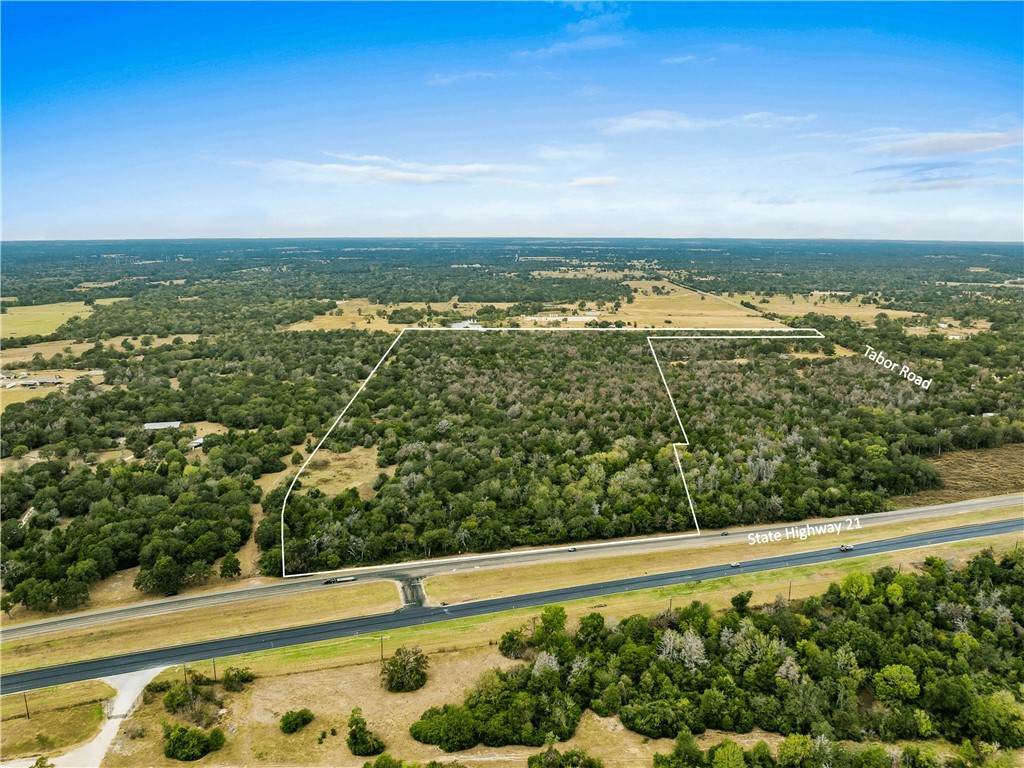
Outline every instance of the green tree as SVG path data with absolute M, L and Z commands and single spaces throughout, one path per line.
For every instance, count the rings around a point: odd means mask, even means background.
M 745 768 L 745 757 L 743 749 L 739 745 L 728 739 L 719 744 L 712 758 L 712 768 Z
M 875 694 L 881 699 L 888 702 L 909 701 L 917 698 L 920 694 L 920 688 L 913 669 L 905 665 L 887 665 L 874 676 Z
M 429 661 L 425 654 L 417 647 L 399 647 L 392 657 L 383 662 L 380 675 L 383 687 L 392 692 L 409 692 L 419 689 L 426 683 Z
M 843 579 L 841 586 L 841 593 L 843 597 L 852 602 L 861 602 L 870 596 L 874 588 L 874 582 L 873 577 L 869 574 L 856 572 L 850 574 Z
M 312 721 L 314 717 L 313 713 L 307 707 L 297 711 L 288 711 L 280 718 L 280 727 L 282 731 L 287 734 L 293 733 L 300 729 Z
M 355 708 L 352 712 L 348 721 L 349 733 L 347 737 L 347 745 L 354 756 L 372 756 L 380 754 L 385 750 L 385 744 L 382 739 L 368 729 L 366 721 L 360 708 Z
M 182 587 L 184 575 L 183 569 L 171 555 L 165 555 L 158 558 L 151 569 L 140 571 L 134 583 L 135 589 L 155 594 L 173 594 L 178 592 Z
M 221 562 L 219 574 L 222 579 L 230 579 L 238 577 L 241 573 L 241 566 L 238 557 L 232 552 L 228 552 L 224 557 Z

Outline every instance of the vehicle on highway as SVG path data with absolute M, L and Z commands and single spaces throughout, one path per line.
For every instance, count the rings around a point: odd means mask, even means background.
M 839 547 L 839 550 L 844 552 L 853 550 L 855 546 L 847 544 L 844 544 Z
M 722 536 L 727 536 L 729 535 L 729 531 L 723 531 L 719 534 Z
M 577 547 L 569 547 L 567 551 L 569 552 L 573 552 L 577 551 Z
M 334 584 L 346 582 L 351 582 L 356 580 L 356 577 L 352 576 L 346 576 L 344 577 L 333 577 L 327 579 L 321 582 L 324 585 Z
M 729 565 L 734 568 L 739 567 L 740 567 L 741 563 L 739 562 L 733 562 Z

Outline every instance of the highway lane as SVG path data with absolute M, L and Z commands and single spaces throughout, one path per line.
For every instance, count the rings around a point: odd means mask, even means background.
M 1011 533 L 1024 534 L 1024 522 L 1015 519 L 945 529 L 858 544 L 852 552 L 840 552 L 836 546 L 806 552 L 771 556 L 745 562 L 738 569 L 725 564 L 550 590 L 522 595 L 477 601 L 444 607 L 407 607 L 392 613 L 233 637 L 33 670 L 0 676 L 0 691 L 8 693 L 156 667 L 167 666 L 348 636 L 384 632 L 400 628 L 510 610 L 698 581 L 742 573 L 750 573 L 915 548 L 936 544 Z
M 376 579 L 405 580 L 452 572 L 458 569 L 515 565 L 669 549 L 685 550 L 729 544 L 751 532 L 781 531 L 793 522 L 778 525 L 732 528 L 732 537 L 720 537 L 716 530 L 699 537 L 686 538 L 656 536 L 639 539 L 605 541 L 575 544 L 577 552 L 569 553 L 566 545 L 530 550 L 518 550 L 349 569 L 338 573 L 357 576 L 362 580 Z M 201 607 L 220 606 L 243 601 L 304 592 L 320 588 L 324 575 L 294 578 L 251 587 L 137 603 L 122 607 L 82 612 L 67 616 L 11 625 L 0 630 L 4 641 L 142 617 L 167 614 Z M 931 517 L 944 517 L 1014 505 L 1024 509 L 1020 493 L 938 505 L 913 508 L 860 516 L 863 528 Z

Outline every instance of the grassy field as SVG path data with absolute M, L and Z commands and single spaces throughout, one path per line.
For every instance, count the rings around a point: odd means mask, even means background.
M 997 448 L 950 452 L 939 458 L 929 460 L 937 469 L 945 487 L 938 490 L 925 491 L 892 499 L 894 509 L 947 503 L 985 496 L 1024 492 L 1024 444 L 1009 444 Z
M 352 299 L 338 302 L 339 309 L 343 310 L 343 315 L 320 315 L 308 321 L 293 324 L 283 329 L 297 331 L 347 329 L 394 331 L 404 326 L 390 324 L 386 318 L 378 317 L 376 313 L 382 310 L 389 313 L 399 308 L 425 309 L 427 304 L 423 302 L 405 302 L 388 305 L 375 304 L 366 299 Z M 479 302 L 460 302 L 456 300 L 452 302 L 430 303 L 431 308 L 440 311 L 447 311 L 456 308 L 469 317 L 486 304 Z M 489 305 L 503 310 L 512 304 L 497 302 Z
M 78 355 L 96 345 L 94 342 L 84 342 L 78 343 L 67 340 L 60 341 L 44 342 L 13 349 L 5 349 L 0 352 L 0 365 L 5 366 L 9 364 L 22 363 L 30 360 L 38 353 L 47 359 L 57 354 L 70 351 L 72 355 Z M 136 352 L 144 352 L 145 349 L 138 342 L 141 336 L 132 337 L 118 336 L 102 341 L 105 347 L 119 347 L 122 341 L 131 338 L 136 347 Z M 173 338 L 180 337 L 186 343 L 194 341 L 199 338 L 197 334 L 178 334 L 173 337 L 154 337 L 153 346 L 155 347 L 170 343 Z
M 418 692 L 396 696 L 383 692 L 378 683 L 380 644 L 379 636 L 347 638 L 218 660 L 218 666 L 249 666 L 261 677 L 242 694 L 228 696 L 224 724 L 230 735 L 225 749 L 203 759 L 214 767 L 247 764 L 295 764 L 359 768 L 365 760 L 352 757 L 343 743 L 344 723 L 352 707 L 361 706 L 371 728 L 383 737 L 393 755 L 421 761 L 445 757 L 438 749 L 413 741 L 407 727 L 428 707 L 461 700 L 464 691 L 487 669 L 512 663 L 498 654 L 494 643 L 506 629 L 530 624 L 540 609 L 521 610 L 394 631 L 384 636 L 386 654 L 403 645 L 418 644 L 431 656 L 429 683 Z M 1001 552 L 1013 547 L 1018 537 L 1008 536 L 927 548 L 913 552 L 863 557 L 824 567 L 819 565 L 795 568 L 566 603 L 571 623 L 595 609 L 619 620 L 635 613 L 649 613 L 697 598 L 723 610 L 736 592 L 754 590 L 753 604 L 766 603 L 787 592 L 792 581 L 794 598 L 822 592 L 830 580 L 836 580 L 853 571 L 921 561 L 928 555 L 966 559 L 984 545 Z M 654 752 L 670 752 L 671 740 L 648 740 L 624 729 L 616 718 L 602 719 L 588 713 L 566 748 L 581 747 L 604 759 L 607 766 L 648 765 Z M 132 742 L 122 738 L 102 766 L 171 765 L 160 753 L 159 722 L 166 716 L 156 701 L 133 714 L 131 721 L 145 726 L 148 736 Z M 457 759 L 468 766 L 521 767 L 526 757 L 540 750 L 518 747 L 491 748 L 479 747 L 457 754 Z M 310 706 L 317 717 L 307 728 L 291 736 L 282 735 L 276 725 L 284 710 Z M 736 737 L 748 745 L 761 738 L 775 744 L 780 736 L 752 733 Z M 698 740 L 705 747 L 718 742 L 724 734 L 709 732 Z M 318 734 L 336 727 L 340 735 L 317 745 Z M 177 668 L 160 675 L 169 679 L 181 674 Z M 209 674 L 208 664 L 193 666 Z
M 338 453 L 321 448 L 307 467 L 299 476 L 304 487 L 315 487 L 330 495 L 336 495 L 349 488 L 356 487 L 362 498 L 370 498 L 375 494 L 372 485 L 374 479 L 382 472 L 394 475 L 395 466 L 384 469 L 377 466 L 378 449 L 374 447 L 368 448 L 358 446 L 345 453 Z
M 534 564 L 511 567 L 480 567 L 428 578 L 423 584 L 428 598 L 435 603 L 445 602 L 450 604 L 493 597 L 501 597 L 654 573 L 661 573 L 755 559 L 771 555 L 816 550 L 836 544 L 834 538 L 810 537 L 806 540 L 789 542 L 771 547 L 749 545 L 743 529 L 733 529 L 730 537 L 711 536 L 711 546 L 659 550 L 595 557 L 581 554 L 578 560 L 564 560 L 549 564 Z M 903 522 L 885 525 L 867 525 L 859 530 L 843 533 L 841 543 L 855 544 L 880 538 L 941 529 L 950 526 L 949 518 L 938 517 L 924 520 Z M 956 526 L 1010 518 L 1020 507 L 1008 507 L 956 516 Z
M 807 296 L 795 293 L 792 299 L 785 295 L 776 295 L 769 297 L 737 293 L 731 299 L 737 302 L 746 301 L 756 306 L 761 310 L 784 316 L 798 316 L 813 312 L 838 317 L 849 316 L 860 323 L 872 323 L 878 313 L 884 312 L 891 317 L 913 317 L 920 313 L 901 310 L 882 310 L 873 304 L 862 304 L 858 296 L 849 301 L 840 301 L 836 293 L 816 291 Z M 762 303 L 763 298 L 768 298 L 768 303 Z
M 28 692 L 24 694 L 11 694 L 0 697 L 0 752 L 5 760 L 45 753 L 50 755 L 89 740 L 98 733 L 105 719 L 103 702 L 115 695 L 114 688 L 100 681 L 85 681 Z M 27 697 L 30 718 L 25 718 L 25 701 Z
M 92 308 L 83 302 L 62 302 L 52 304 L 28 306 L 10 306 L 5 314 L 0 315 L 0 337 L 18 337 L 49 334 L 53 332 L 71 317 L 86 315 L 92 312 Z M 124 299 L 108 298 L 96 300 L 96 304 L 101 305 L 110 304 Z
M 0 643 L 5 674 L 48 665 L 98 658 L 170 645 L 179 645 L 205 640 L 306 624 L 311 622 L 347 618 L 395 610 L 401 603 L 396 584 L 387 580 L 339 585 L 328 591 L 319 590 L 291 595 L 241 601 L 229 604 L 106 624 L 101 628 L 92 627 Z
M 623 304 L 619 312 L 603 311 L 599 320 L 618 321 L 636 323 L 638 327 L 662 327 L 670 331 L 673 327 L 728 328 L 770 328 L 783 327 L 781 323 L 765 318 L 753 311 L 718 297 L 703 294 L 662 281 L 626 281 L 626 285 L 637 290 L 633 303 Z M 663 290 L 656 294 L 653 289 L 657 285 Z

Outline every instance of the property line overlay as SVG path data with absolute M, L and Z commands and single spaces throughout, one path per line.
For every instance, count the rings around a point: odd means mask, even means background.
M 648 335 L 646 339 L 683 440 L 672 444 L 675 463 L 679 472 L 696 532 L 657 537 L 658 541 L 698 537 L 702 534 L 682 464 L 680 448 L 687 449 L 690 443 L 653 342 L 672 340 L 709 340 L 825 339 L 824 335 L 815 328 L 684 328 L 677 330 L 695 332 L 687 335 Z M 579 333 L 594 332 L 662 333 L 664 328 L 575 328 L 553 327 L 513 328 L 504 327 L 436 328 L 404 327 L 397 335 L 301 466 L 289 485 L 282 504 L 280 519 L 280 538 L 282 579 L 371 570 L 382 566 L 367 566 L 290 574 L 286 573 L 284 523 L 284 517 L 288 501 L 302 473 L 306 468 L 407 332 L 440 332 L 463 333 L 498 332 L 554 333 L 559 332 Z M 402 565 L 413 566 L 485 560 L 505 556 L 504 551 L 475 555 L 407 561 Z M 587 549 L 649 541 L 650 536 L 580 545 Z M 552 551 L 551 547 L 516 551 L 517 555 L 539 554 Z

